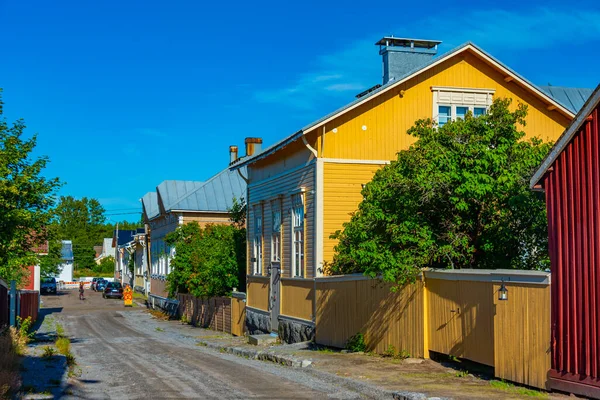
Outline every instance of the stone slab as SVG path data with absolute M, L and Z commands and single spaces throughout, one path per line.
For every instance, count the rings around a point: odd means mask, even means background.
M 248 343 L 254 345 L 264 345 L 273 344 L 277 342 L 278 337 L 268 334 L 260 334 L 256 335 L 250 335 L 248 338 Z

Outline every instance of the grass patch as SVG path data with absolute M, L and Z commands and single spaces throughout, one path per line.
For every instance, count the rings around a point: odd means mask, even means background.
M 0 335 L 0 354 L 2 355 L 0 358 L 0 398 L 11 398 L 10 394 L 18 389 L 19 383 L 19 368 L 20 364 L 19 357 L 19 353 L 15 342 L 16 330 L 13 328 Z
M 206 347 L 208 344 L 205 342 L 199 341 L 201 342 L 197 342 L 196 345 L 197 346 L 201 346 Z
M 148 298 L 148 297 L 138 292 L 133 292 L 133 298 L 136 299 L 147 300 Z
M 171 319 L 171 318 L 169 315 L 157 310 L 149 309 L 148 312 L 156 319 L 167 321 Z
M 505 381 L 499 380 L 490 380 L 490 386 L 510 393 L 519 395 L 532 397 L 547 398 L 548 394 L 544 392 L 519 386 L 515 386 L 515 385 Z
M 315 350 L 319 353 L 326 354 L 331 354 L 336 353 L 333 349 L 326 347 L 320 347 Z
M 58 349 L 59 353 L 66 356 L 66 355 L 70 354 L 70 341 L 68 338 L 64 337 L 60 337 L 56 340 L 55 345 L 57 349 Z
M 164 329 L 159 327 L 157 327 L 154 329 L 158 332 L 164 332 Z

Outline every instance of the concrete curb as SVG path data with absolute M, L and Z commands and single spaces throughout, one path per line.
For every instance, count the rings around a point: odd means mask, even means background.
M 307 359 L 302 359 L 278 353 L 274 351 L 268 351 L 248 349 L 239 347 L 225 346 L 220 344 L 202 341 L 200 339 L 199 343 L 202 343 L 205 347 L 216 350 L 222 353 L 232 354 L 240 357 L 270 362 L 286 366 L 304 368 L 309 367 L 312 363 L 312 361 Z

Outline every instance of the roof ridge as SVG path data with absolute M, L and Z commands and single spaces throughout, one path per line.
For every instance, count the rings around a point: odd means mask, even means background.
M 173 205 L 173 207 L 179 204 L 183 201 L 187 199 L 192 195 L 196 193 L 200 190 L 204 188 L 210 183 L 211 183 L 219 176 L 225 172 L 229 173 L 233 173 L 232 172 L 227 166 L 226 168 L 220 171 L 211 177 L 207 180 L 199 187 L 195 189 L 178 199 Z M 207 205 L 208 203 L 208 198 L 207 200 Z

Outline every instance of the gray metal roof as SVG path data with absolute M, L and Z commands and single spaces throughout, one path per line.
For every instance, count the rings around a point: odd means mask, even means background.
M 157 194 L 159 195 L 165 210 L 171 210 L 173 205 L 193 191 L 202 186 L 205 182 L 195 181 L 167 180 L 165 180 L 158 185 L 156 189 Z
M 471 42 L 467 42 L 437 57 L 432 58 L 430 61 L 418 67 L 395 80 L 392 80 L 362 97 L 355 100 L 305 126 L 304 128 L 266 148 L 261 152 L 252 156 L 242 160 L 238 163 L 231 166 L 230 169 L 237 169 L 252 163 L 267 156 L 280 149 L 299 138 L 307 131 L 319 125 L 323 122 L 340 113 L 359 104 L 367 101 L 371 98 L 386 90 L 391 86 L 397 85 L 419 71 L 424 70 L 436 63 L 441 59 L 448 58 L 462 51 L 468 47 L 473 47 L 494 62 L 525 83 L 533 88 L 541 97 L 548 97 L 559 105 L 573 114 L 577 113 L 568 105 L 562 102 L 525 78 L 479 47 Z
M 583 106 L 592 93 L 594 89 L 584 88 L 573 88 L 554 86 L 540 86 L 541 89 L 576 114 Z
M 546 158 L 530 180 L 530 188 L 536 190 L 536 186 L 556 160 L 580 129 L 585 120 L 591 113 L 594 109 L 600 105 L 600 84 L 590 95 L 586 101 L 582 106 L 578 113 L 569 126 L 559 138 Z
M 148 192 L 143 196 L 142 201 L 142 205 L 148 219 L 151 219 L 158 216 L 159 212 L 158 201 L 156 192 Z
M 221 212 L 227 212 L 232 206 L 234 197 L 238 199 L 246 196 L 246 183 L 241 177 L 239 173 L 226 168 L 208 180 L 200 187 L 180 199 L 176 203 L 171 206 L 170 210 L 198 211 Z M 242 166 L 242 174 L 246 175 L 246 168 Z

